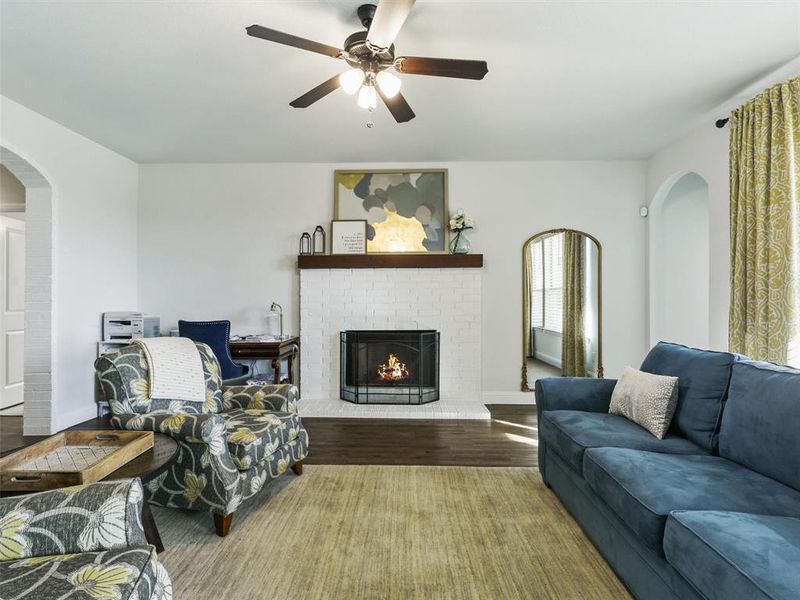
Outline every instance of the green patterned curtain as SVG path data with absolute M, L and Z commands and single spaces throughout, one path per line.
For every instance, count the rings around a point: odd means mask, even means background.
M 533 281 L 533 259 L 532 255 L 533 245 L 533 241 L 525 245 L 523 249 L 523 267 L 524 271 L 523 284 L 523 309 L 525 317 L 523 320 L 523 342 L 524 353 L 525 358 L 533 356 L 533 342 L 531 334 L 531 328 L 532 324 L 531 320 Z
M 800 77 L 772 87 L 733 112 L 731 117 L 730 148 L 731 299 L 729 318 L 729 346 L 731 350 L 759 359 L 782 363 L 800 363 L 800 220 Z
M 563 252 L 562 358 L 562 375 L 566 377 L 586 377 L 584 345 L 584 289 L 585 275 L 584 270 L 585 254 L 584 237 L 579 233 L 568 231 L 564 233 Z

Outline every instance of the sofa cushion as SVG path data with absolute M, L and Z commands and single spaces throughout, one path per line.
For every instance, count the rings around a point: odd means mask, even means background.
M 731 367 L 737 357 L 731 353 L 700 350 L 673 343 L 659 342 L 648 354 L 640 367 L 642 371 L 660 375 L 679 377 L 678 400 L 670 430 L 689 439 L 699 445 L 710 450 L 715 449 L 717 442 L 717 434 L 731 374 Z
M 232 456 L 234 464 L 241 470 L 247 470 L 275 452 L 280 447 L 296 439 L 302 426 L 299 416 L 295 413 L 277 412 L 260 409 L 235 409 L 220 414 L 226 419 L 226 434 L 227 444 Z
M 678 378 L 652 374 L 626 367 L 615 386 L 608 413 L 620 415 L 634 422 L 648 430 L 651 434 L 660 439 L 664 438 L 669 428 L 677 402 L 678 384 Z
M 780 367 L 772 364 L 752 361 L 741 361 L 734 365 L 728 399 L 722 421 L 719 453 L 723 456 L 800 490 L 800 371 L 787 367 Z
M 766 516 L 733 512 L 701 511 L 693 512 L 675 511 L 667 520 L 664 538 L 664 549 L 667 561 L 705 597 L 711 600 L 787 600 L 800 598 L 800 518 Z
M 667 516 L 673 510 L 725 510 L 770 515 L 800 517 L 800 492 L 729 460 L 717 456 L 667 454 L 617 448 L 595 448 L 586 450 L 583 465 L 583 475 L 590 487 L 644 542 L 658 554 L 663 554 L 662 537 Z
M 664 439 L 658 439 L 645 429 L 621 416 L 605 413 L 595 413 L 579 411 L 548 411 L 543 413 L 539 431 L 542 440 L 578 473 L 582 474 L 584 452 L 587 448 L 606 447 L 614 447 L 683 454 L 706 454 L 709 452 L 686 439 L 669 432 Z
M 172 586 L 166 571 L 158 562 L 154 548 L 148 545 L 107 551 L 45 556 L 0 562 L 0 598 L 35 598 L 39 600 L 54 600 L 68 597 L 72 600 L 114 599 L 159 600 L 172 596 Z

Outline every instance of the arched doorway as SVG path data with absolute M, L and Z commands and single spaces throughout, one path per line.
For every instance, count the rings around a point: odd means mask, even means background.
M 53 192 L 51 184 L 41 172 L 27 160 L 6 147 L 0 146 L 0 162 L 25 186 L 25 212 L 26 230 L 25 239 L 24 374 L 23 431 L 25 435 L 40 435 L 52 433 L 53 327 Z
M 651 203 L 649 217 L 649 255 L 650 345 L 662 340 L 704 348 L 709 345 L 709 200 L 708 185 L 704 178 L 693 172 L 682 172 L 672 176 L 663 184 Z

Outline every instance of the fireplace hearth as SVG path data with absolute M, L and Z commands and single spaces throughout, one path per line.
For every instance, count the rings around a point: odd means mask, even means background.
M 432 330 L 348 330 L 340 333 L 340 399 L 358 404 L 424 404 L 439 400 L 439 332 Z

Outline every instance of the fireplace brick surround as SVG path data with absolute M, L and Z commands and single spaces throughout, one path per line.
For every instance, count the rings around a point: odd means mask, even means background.
M 441 401 L 474 402 L 481 400 L 481 318 L 481 299 L 482 273 L 480 268 L 371 268 L 339 269 L 300 269 L 300 305 L 301 375 L 303 404 L 339 399 L 339 332 L 349 329 L 368 330 L 393 329 L 432 329 L 440 332 L 440 373 Z

